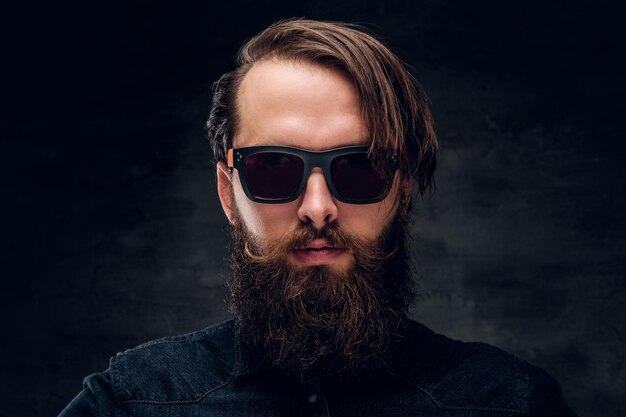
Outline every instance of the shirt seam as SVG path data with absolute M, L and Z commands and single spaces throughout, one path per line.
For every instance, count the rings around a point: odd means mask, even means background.
M 195 404 L 203 400 L 207 395 L 220 389 L 232 382 L 232 375 L 230 378 L 220 385 L 216 387 L 210 389 L 197 398 L 192 400 L 183 400 L 167 401 L 145 400 L 126 400 L 118 403 L 121 405 L 130 404 L 144 404 L 161 405 L 184 404 Z
M 440 409 L 445 410 L 454 410 L 490 412 L 512 413 L 523 414 L 527 414 L 528 411 L 514 408 L 490 407 L 459 406 L 444 405 L 440 403 L 435 397 L 434 395 L 424 388 L 409 381 L 402 379 L 403 382 L 416 389 L 422 392 L 431 400 L 434 405 Z

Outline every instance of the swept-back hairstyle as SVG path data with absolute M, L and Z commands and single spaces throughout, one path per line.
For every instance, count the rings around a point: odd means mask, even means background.
M 420 194 L 432 186 L 438 148 L 438 144 L 426 95 L 401 60 L 380 41 L 359 26 L 340 22 L 328 22 L 300 19 L 291 19 L 275 23 L 245 43 L 238 53 L 236 70 L 223 75 L 213 86 L 213 100 L 207 125 L 208 135 L 217 161 L 225 161 L 228 147 L 232 147 L 233 136 L 237 130 L 237 93 L 242 80 L 252 66 L 259 61 L 271 58 L 309 62 L 340 69 L 350 76 L 360 96 L 361 111 L 371 139 L 369 146 L 371 159 L 379 166 L 384 166 L 388 148 L 394 148 L 399 152 L 400 172 L 415 179 Z

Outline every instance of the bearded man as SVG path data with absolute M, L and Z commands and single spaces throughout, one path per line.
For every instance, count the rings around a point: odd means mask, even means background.
M 217 163 L 218 197 L 232 227 L 230 305 L 235 318 L 192 334 L 149 343 L 114 356 L 107 371 L 87 377 L 84 389 L 61 415 L 134 416 L 411 416 L 574 416 L 562 400 L 558 384 L 543 371 L 496 348 L 483 344 L 452 341 L 407 318 L 413 292 L 406 238 L 412 194 L 422 194 L 431 187 L 438 145 L 426 96 L 400 60 L 384 44 L 358 27 L 346 24 L 291 19 L 274 24 L 245 44 L 239 54 L 238 67 L 216 81 L 208 131 Z

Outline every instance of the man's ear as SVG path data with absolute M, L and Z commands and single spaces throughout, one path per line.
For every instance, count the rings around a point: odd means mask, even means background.
M 233 215 L 234 209 L 232 175 L 227 166 L 223 161 L 218 161 L 217 166 L 217 181 L 218 195 L 225 214 L 232 225 L 233 223 Z

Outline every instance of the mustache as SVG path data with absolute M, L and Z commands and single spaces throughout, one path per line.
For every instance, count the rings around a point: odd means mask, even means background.
M 377 264 L 393 257 L 397 251 L 398 247 L 390 249 L 381 247 L 380 242 L 368 242 L 349 233 L 336 224 L 329 224 L 318 230 L 310 224 L 304 223 L 294 230 L 286 233 L 262 254 L 255 243 L 245 239 L 244 253 L 252 260 L 261 264 L 285 263 L 288 255 L 295 250 L 305 247 L 315 239 L 324 239 L 330 246 L 350 250 L 355 258 L 361 262 L 361 266 L 366 269 L 372 268 Z

